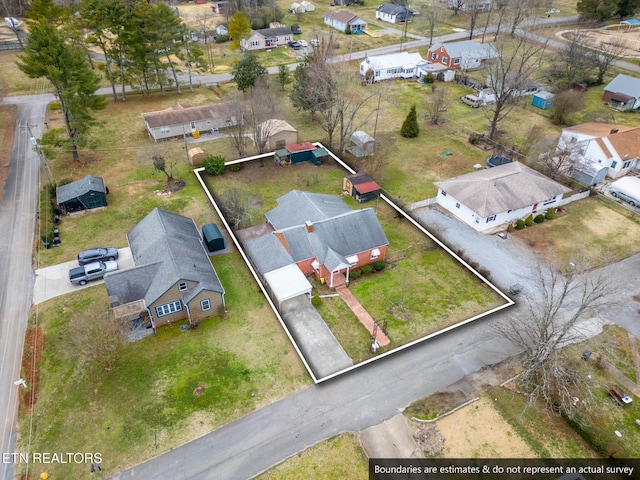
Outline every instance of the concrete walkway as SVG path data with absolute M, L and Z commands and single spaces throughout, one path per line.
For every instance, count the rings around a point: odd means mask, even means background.
M 374 332 L 374 328 L 376 333 L 375 336 L 376 341 L 379 346 L 385 346 L 389 344 L 390 340 L 380 328 L 376 328 L 376 322 L 344 284 L 340 286 L 336 287 L 335 291 L 340 295 L 347 305 L 357 317 L 360 322 L 361 322 L 373 337 Z

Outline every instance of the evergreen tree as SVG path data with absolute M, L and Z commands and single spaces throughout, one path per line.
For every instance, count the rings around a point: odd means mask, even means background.
M 413 105 L 410 110 L 405 120 L 402 125 L 401 130 L 401 135 L 406 138 L 413 138 L 419 136 L 419 127 L 417 119 L 416 107 L 417 106 Z
M 55 5 L 53 0 L 33 0 L 28 22 L 30 34 L 26 43 L 24 53 L 18 56 L 17 67 L 31 78 L 46 78 L 53 86 L 61 107 L 71 151 L 74 161 L 79 161 L 78 146 L 84 145 L 90 128 L 98 123 L 91 115 L 91 111 L 102 109 L 106 106 L 104 98 L 94 94 L 99 86 L 99 78 L 89 65 L 87 51 L 78 44 L 68 40 L 77 37 L 69 10 Z
M 237 84 L 238 89 L 243 92 L 249 88 L 253 87 L 258 77 L 267 74 L 267 70 L 259 61 L 256 54 L 252 52 L 246 52 L 239 61 L 234 64 L 232 72 L 233 79 Z
M 287 85 L 292 82 L 292 80 L 290 76 L 290 73 L 286 65 L 279 65 L 278 70 L 278 81 L 281 87 L 281 90 L 285 90 L 286 85 Z

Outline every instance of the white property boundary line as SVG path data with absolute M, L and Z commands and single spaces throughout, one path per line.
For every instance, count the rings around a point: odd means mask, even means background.
M 204 166 L 193 170 L 204 191 L 250 271 L 299 356 L 316 385 L 317 384 L 346 373 L 397 352 L 450 331 L 513 305 L 515 302 L 484 277 L 447 246 L 434 236 L 383 194 L 379 196 L 392 208 L 427 236 L 502 298 L 507 302 L 502 305 L 480 314 L 384 353 L 319 379 L 314 374 L 287 327 L 279 312 L 272 301 L 265 287 L 250 262 L 246 254 L 218 206 L 202 178 L 201 174 L 204 170 Z M 275 152 L 268 153 L 225 162 L 225 167 L 265 158 L 273 158 Z M 351 174 L 357 173 L 318 141 L 312 143 L 316 146 L 325 149 L 332 158 L 344 169 Z

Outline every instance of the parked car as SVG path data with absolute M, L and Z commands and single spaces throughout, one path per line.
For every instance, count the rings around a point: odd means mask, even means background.
M 106 261 L 104 262 L 97 262 L 74 268 L 69 271 L 69 279 L 72 284 L 83 285 L 92 280 L 102 279 L 106 273 L 118 270 L 118 266 L 116 261 Z
M 84 265 L 100 261 L 118 260 L 118 250 L 113 247 L 101 247 L 97 248 L 89 249 L 79 252 L 77 257 L 79 265 Z
M 630 205 L 634 207 L 640 205 L 640 178 L 626 176 L 611 183 L 610 190 L 610 194 L 614 197 L 625 201 Z
M 482 100 L 478 97 L 474 95 L 468 94 L 470 95 L 465 95 L 460 97 L 461 102 L 473 108 L 477 108 L 479 107 L 483 104 Z
M 295 50 L 297 50 L 301 48 L 301 46 L 299 42 L 297 41 L 289 41 L 288 44 L 288 46 Z
M 305 47 L 305 49 L 308 45 L 306 41 L 304 40 L 299 40 L 298 43 L 301 47 Z

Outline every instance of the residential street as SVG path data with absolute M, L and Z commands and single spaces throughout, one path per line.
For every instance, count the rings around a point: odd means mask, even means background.
M 117 479 L 241 479 L 251 477 L 316 443 L 344 431 L 355 432 L 388 419 L 414 401 L 458 381 L 466 375 L 501 361 L 515 353 L 509 344 L 491 336 L 490 324 L 501 317 L 518 311 L 517 305 L 491 317 L 428 341 L 320 385 L 311 386 L 220 428 L 200 438 L 113 477 Z M 33 297 L 34 277 L 32 250 L 36 217 L 39 174 L 39 160 L 30 143 L 30 135 L 24 126 L 28 123 L 33 126 L 33 136 L 40 137 L 47 104 L 54 99 L 50 94 L 4 98 L 19 107 L 12 158 L 0 208 L 0 384 L 0 452 L 14 452 L 18 395 L 23 389 L 14 383 L 19 377 L 24 338 Z M 514 238 L 503 240 L 495 236 L 481 236 L 449 217 L 425 210 L 415 214 L 430 228 L 437 224 L 437 236 L 450 245 L 463 249 L 469 258 L 490 270 L 496 285 L 505 288 L 514 283 L 528 284 L 531 280 L 529 273 L 538 260 Z M 619 300 L 617 306 L 608 311 L 605 320 L 618 323 L 640 338 L 637 303 L 633 298 L 640 290 L 640 253 L 609 267 L 617 279 Z M 401 48 L 397 45 L 343 55 L 335 60 L 341 61 L 397 51 Z M 198 76 L 198 81 L 205 84 L 230 80 L 231 74 Z M 0 479 L 14 479 L 14 464 L 0 462 Z M 468 31 L 435 38 L 434 43 L 468 38 Z M 407 41 L 402 50 L 428 45 L 428 39 Z M 640 73 L 640 67 L 626 62 L 617 62 L 622 67 Z M 591 332 L 596 332 L 601 322 L 595 319 L 589 326 Z M 538 19 L 539 23 L 558 22 L 560 18 Z M 107 457 L 103 464 L 108 475 L 110 466 Z M 100 93 L 109 94 L 111 89 L 103 89 Z

